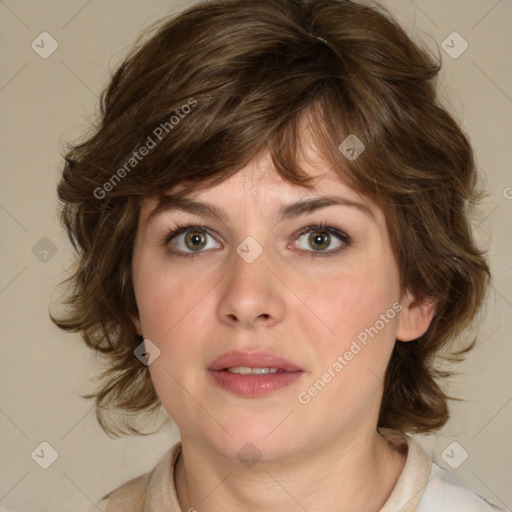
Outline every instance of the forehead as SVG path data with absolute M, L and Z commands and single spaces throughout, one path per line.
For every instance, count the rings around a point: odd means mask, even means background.
M 204 199 L 213 200 L 227 196 L 233 198 L 238 197 L 242 198 L 249 196 L 263 202 L 271 202 L 276 201 L 285 196 L 292 198 L 313 194 L 322 194 L 333 190 L 333 186 L 338 190 L 348 190 L 347 186 L 329 165 L 317 158 L 316 161 L 299 161 L 298 164 L 302 172 L 313 178 L 313 188 L 300 186 L 284 179 L 275 168 L 269 152 L 255 158 L 236 173 L 218 185 L 199 192 L 196 196 Z
M 226 209 L 239 209 L 243 207 L 249 207 L 249 199 L 253 205 L 266 206 L 273 210 L 275 205 L 282 205 L 303 199 L 335 196 L 343 198 L 348 202 L 358 203 L 368 209 L 370 213 L 374 213 L 375 207 L 371 200 L 349 186 L 343 178 L 343 174 L 335 169 L 323 158 L 316 153 L 311 152 L 303 154 L 298 162 L 302 171 L 313 179 L 311 188 L 298 185 L 286 181 L 277 171 L 268 152 L 256 157 L 243 168 L 219 184 L 190 193 L 186 197 L 200 201 Z M 162 203 L 158 197 L 149 197 L 144 200 L 141 214 L 142 218 L 151 215 Z M 182 184 L 165 191 L 164 199 L 169 203 L 168 199 L 185 188 Z

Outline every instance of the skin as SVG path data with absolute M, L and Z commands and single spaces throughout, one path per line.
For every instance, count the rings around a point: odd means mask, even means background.
M 176 467 L 175 483 L 182 511 L 193 507 L 199 512 L 307 510 L 313 512 L 328 510 L 371 512 L 381 509 L 402 471 L 406 457 L 394 450 L 376 430 L 385 371 L 396 340 L 409 341 L 425 333 L 433 314 L 432 307 L 400 294 L 399 269 L 393 253 L 383 212 L 372 201 L 349 188 L 312 147 L 306 148 L 301 167 L 318 178 L 314 191 L 286 183 L 275 171 L 267 154 L 263 154 L 222 184 L 191 196 L 224 210 L 227 222 L 178 211 L 165 212 L 146 222 L 157 201 L 147 197 L 141 209 L 133 256 L 133 280 L 139 315 L 134 321 L 140 334 L 160 347 L 160 356 L 148 367 L 162 405 L 180 429 L 183 451 Z M 217 387 L 206 368 L 218 356 L 231 350 L 268 351 L 281 355 L 305 371 L 293 385 L 256 399 L 236 395 Z M 403 308 L 306 406 L 298 402 L 297 395 L 312 385 L 350 346 L 359 333 L 371 326 L 398 301 Z M 347 206 L 332 206 L 276 224 L 276 213 L 281 206 L 304 198 L 334 195 L 364 204 L 372 214 Z M 209 227 L 203 251 L 185 259 L 171 251 L 193 252 L 193 244 L 186 245 L 184 234 L 162 247 L 161 241 L 178 222 Z M 334 235 L 328 236 L 324 250 L 308 241 L 308 234 L 299 239 L 298 234 L 303 228 L 322 221 L 350 235 L 352 243 L 346 246 Z M 264 250 L 250 265 L 236 253 L 236 247 L 251 235 Z M 262 453 L 262 458 L 251 468 L 242 465 L 236 454 L 249 441 Z M 311 256 L 314 252 L 335 250 L 342 245 L 342 251 L 327 257 Z

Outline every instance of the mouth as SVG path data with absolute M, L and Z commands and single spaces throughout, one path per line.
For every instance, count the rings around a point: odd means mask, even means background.
M 258 367 L 254 368 L 250 367 L 239 366 L 228 368 L 220 371 L 228 371 L 232 373 L 240 374 L 245 375 L 260 375 L 273 374 L 277 373 L 286 372 L 286 370 L 279 368 L 264 368 Z
M 232 352 L 222 355 L 211 363 L 208 369 L 215 383 L 222 389 L 236 395 L 250 397 L 260 397 L 286 387 L 297 381 L 304 372 L 298 367 L 280 356 L 264 352 Z
M 228 370 L 237 373 L 250 373 L 254 370 L 260 373 L 276 373 L 280 371 L 292 372 L 301 370 L 300 368 L 281 356 L 267 352 L 257 352 L 234 351 L 220 355 L 208 367 L 209 370 L 217 371 Z

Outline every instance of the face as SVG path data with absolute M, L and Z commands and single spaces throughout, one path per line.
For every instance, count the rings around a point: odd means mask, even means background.
M 368 428 L 375 429 L 386 367 L 397 337 L 414 338 L 425 325 L 414 324 L 411 300 L 400 296 L 399 270 L 392 250 L 383 212 L 373 203 L 347 186 L 325 161 L 314 154 L 301 164 L 308 173 L 317 177 L 312 191 L 282 181 L 265 154 L 219 185 L 188 197 L 216 208 L 222 217 L 170 208 L 150 217 L 157 200 L 147 198 L 141 210 L 133 257 L 133 278 L 139 316 L 135 321 L 140 333 L 159 348 L 160 354 L 149 367 L 154 386 L 165 409 L 181 430 L 181 436 L 232 458 L 249 441 L 269 460 L 301 456 Z M 337 198 L 339 204 L 307 209 L 289 209 L 286 216 L 279 213 L 293 203 L 327 197 Z M 239 367 L 279 369 L 276 374 L 266 370 L 247 370 Z M 173 234 L 179 225 L 192 226 Z

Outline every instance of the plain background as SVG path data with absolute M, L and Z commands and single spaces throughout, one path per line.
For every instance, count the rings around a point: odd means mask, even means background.
M 70 245 L 58 223 L 56 191 L 65 143 L 85 133 L 97 110 L 98 95 L 144 26 L 193 3 L 168 0 L 123 1 L 118 0 L 0 0 L 1 46 L 2 65 L 0 69 L 1 151 L 0 223 L 2 238 L 0 277 L 1 341 L 2 359 L 0 377 L 0 505 L 8 509 L 61 512 L 86 510 L 105 492 L 152 467 L 178 437 L 177 427 L 147 438 L 110 439 L 99 429 L 91 403 L 78 396 L 86 391 L 96 367 L 78 335 L 64 334 L 49 321 L 48 310 L 55 289 L 73 258 Z M 439 85 L 442 98 L 471 138 L 489 195 L 475 224 L 475 236 L 489 251 L 494 278 L 478 346 L 458 369 L 461 375 L 452 379 L 450 390 L 466 401 L 452 405 L 452 420 L 438 435 L 415 436 L 435 461 L 445 467 L 458 465 L 467 454 L 467 459 L 452 470 L 463 483 L 489 496 L 504 507 L 512 508 L 512 395 L 510 331 L 512 327 L 512 251 L 510 221 L 512 214 L 512 35 L 512 0 L 388 0 L 384 2 L 411 35 L 419 36 L 430 48 L 439 48 L 444 63 Z M 47 469 L 42 469 L 30 455 L 45 440 L 58 452 L 58 459 Z M 58 42 L 58 49 L 45 60 L 30 46 L 42 32 L 47 32 Z M 458 32 L 470 46 L 455 59 L 442 49 L 443 40 L 460 50 L 461 40 L 453 39 L 453 31 Z

